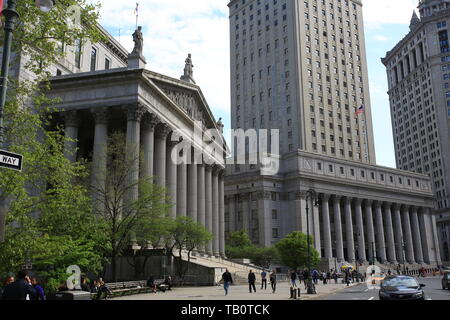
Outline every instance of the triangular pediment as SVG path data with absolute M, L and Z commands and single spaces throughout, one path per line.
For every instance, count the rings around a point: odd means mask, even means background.
M 146 70 L 146 74 L 152 81 L 167 97 L 169 99 L 181 109 L 185 111 L 191 119 L 201 121 L 205 128 L 216 128 L 217 126 L 216 121 L 202 93 L 200 88 L 196 85 L 180 80 L 172 78 Z

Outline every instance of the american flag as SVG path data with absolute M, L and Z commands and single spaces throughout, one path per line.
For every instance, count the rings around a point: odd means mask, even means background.
M 365 112 L 365 108 L 362 104 L 360 107 L 358 107 L 355 113 L 355 116 L 359 116 L 358 115 L 363 113 Z
M 139 3 L 136 3 L 136 7 L 134 13 L 136 15 L 138 15 L 139 11 Z

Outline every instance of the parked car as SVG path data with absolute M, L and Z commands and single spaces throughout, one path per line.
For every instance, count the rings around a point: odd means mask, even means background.
M 415 277 L 399 275 L 389 276 L 382 281 L 381 288 L 379 292 L 379 296 L 380 300 L 425 300 L 425 294 L 423 288 L 426 286 L 423 284 L 419 284 Z
M 444 273 L 442 280 L 442 289 L 444 290 L 446 289 L 450 289 L 450 270 L 445 270 Z

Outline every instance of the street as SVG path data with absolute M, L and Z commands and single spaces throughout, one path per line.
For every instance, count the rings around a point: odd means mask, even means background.
M 324 296 L 318 298 L 317 300 L 379 300 L 378 294 L 378 290 L 369 290 L 366 284 L 365 283 L 334 293 Z M 441 276 L 437 277 L 419 278 L 418 280 L 420 284 L 425 284 L 426 286 L 424 289 L 426 296 L 426 300 L 450 300 L 450 290 L 442 290 L 441 283 Z

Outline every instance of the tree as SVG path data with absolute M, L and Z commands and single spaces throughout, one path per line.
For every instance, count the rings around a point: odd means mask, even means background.
M 115 132 L 107 140 L 107 164 L 105 168 L 101 168 L 94 165 L 92 170 L 97 170 L 96 177 L 104 177 L 105 183 L 93 182 L 90 187 L 93 196 L 94 210 L 95 214 L 102 217 L 105 228 L 105 232 L 109 245 L 105 253 L 110 259 L 113 282 L 117 279 L 116 267 L 118 258 L 127 246 L 139 240 L 141 247 L 147 247 L 147 241 L 153 238 L 145 239 L 152 230 L 151 222 L 155 219 L 159 219 L 165 216 L 170 206 L 166 200 L 167 196 L 165 188 L 160 187 L 152 183 L 151 179 L 143 178 L 133 181 L 130 177 L 135 175 L 135 170 L 138 170 L 141 157 L 139 153 L 128 152 L 134 148 L 126 140 L 125 135 L 121 132 Z M 138 190 L 137 197 L 134 190 Z
M 52 101 L 46 98 L 48 88 L 49 66 L 60 60 L 65 54 L 60 44 L 73 45 L 77 39 L 99 41 L 102 37 L 96 26 L 98 11 L 96 6 L 87 5 L 85 0 L 60 0 L 50 13 L 43 13 L 36 6 L 34 0 L 24 0 L 17 3 L 17 9 L 21 18 L 14 31 L 13 52 L 19 53 L 16 58 L 28 57 L 20 61 L 23 74 L 33 75 L 29 80 L 9 78 L 8 97 L 4 111 L 5 127 L 4 135 L 8 150 L 22 154 L 24 158 L 24 165 L 22 173 L 0 169 L 0 210 L 6 214 L 6 232 L 5 241 L 0 244 L 0 277 L 15 272 L 27 261 L 33 262 L 36 272 L 44 274 L 48 281 L 54 283 L 62 279 L 54 273 L 46 271 L 60 268 L 63 254 L 66 263 L 83 265 L 90 271 L 98 271 L 99 255 L 96 250 L 99 244 L 101 235 L 94 226 L 96 222 L 89 216 L 91 212 L 86 190 L 79 184 L 79 178 L 86 172 L 83 163 L 72 163 L 65 158 L 63 152 L 64 139 L 63 128 L 52 126 Z M 80 5 L 80 18 L 84 26 L 80 29 L 66 22 L 73 15 L 68 9 L 71 5 Z M 85 249 L 84 255 L 70 255 L 65 253 Z M 4 29 L 0 29 L 0 39 L 4 38 Z M 19 59 L 10 64 L 18 64 Z
M 251 246 L 252 244 L 251 240 L 245 230 L 240 230 L 231 233 L 227 242 L 227 245 L 231 247 L 244 247 Z
M 169 228 L 169 233 L 170 235 L 166 243 L 168 251 L 174 258 L 177 262 L 177 266 L 178 275 L 182 282 L 189 269 L 190 260 L 192 251 L 200 246 L 205 245 L 213 238 L 213 235 L 206 230 L 206 228 L 194 221 L 189 217 L 178 216 L 171 224 Z M 183 264 L 182 254 L 184 249 L 187 253 L 187 263 Z M 179 251 L 177 255 L 175 255 L 175 251 Z
M 280 258 L 283 264 L 292 269 L 296 269 L 307 265 L 308 261 L 307 235 L 300 232 L 293 232 L 283 239 L 278 242 L 275 246 L 279 253 Z M 320 262 L 319 253 L 311 246 L 311 266 L 316 266 Z M 314 237 L 310 236 L 311 245 L 313 242 L 313 238 Z

